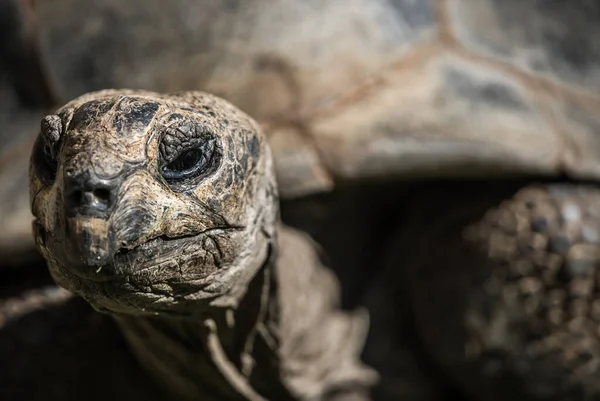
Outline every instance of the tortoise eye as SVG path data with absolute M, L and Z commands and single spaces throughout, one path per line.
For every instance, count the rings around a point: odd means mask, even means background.
M 180 172 L 184 172 L 190 170 L 199 164 L 206 164 L 206 159 L 202 153 L 197 149 L 193 149 L 188 151 L 187 151 L 167 166 L 171 170 L 175 170 Z
M 34 146 L 32 157 L 32 165 L 41 179 L 48 184 L 54 181 L 57 170 L 57 162 L 49 148 L 41 136 L 38 137 Z
M 176 123 L 166 129 L 159 145 L 160 160 L 159 165 L 160 173 L 166 182 L 176 190 L 181 190 L 199 182 L 218 168 L 221 157 L 218 137 L 197 120 L 189 118 L 183 118 L 177 114 Z
M 193 148 L 185 150 L 171 162 L 162 167 L 162 176 L 168 181 L 176 182 L 201 175 L 210 167 L 214 158 L 215 148 L 215 141 L 207 141 Z
M 172 161 L 164 164 L 161 169 L 162 175 L 167 182 L 175 183 L 201 176 L 208 174 L 218 161 L 218 156 L 216 140 L 210 136 L 191 141 L 180 151 L 178 151 Z

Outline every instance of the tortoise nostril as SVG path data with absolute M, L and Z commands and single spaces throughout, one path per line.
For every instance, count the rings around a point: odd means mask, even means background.
M 85 202 L 84 195 L 83 191 L 77 190 L 75 190 L 68 195 L 68 203 L 73 206 L 76 207 L 81 205 Z
M 100 180 L 95 177 L 89 178 L 82 178 L 70 179 L 65 182 L 65 197 L 64 199 L 66 211 L 69 216 L 73 216 L 79 214 L 93 216 L 91 215 L 104 216 L 109 211 L 115 199 L 114 193 L 117 189 L 115 182 Z
M 110 199 L 110 192 L 108 189 L 102 188 L 98 188 L 93 191 L 93 193 L 94 197 L 99 201 L 106 204 L 109 203 Z

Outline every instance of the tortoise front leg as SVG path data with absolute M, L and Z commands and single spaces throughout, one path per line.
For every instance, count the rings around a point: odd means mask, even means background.
M 593 399 L 600 396 L 600 294 L 598 290 L 600 259 L 600 191 L 597 185 L 566 182 L 540 182 L 495 181 L 434 184 L 418 190 L 413 206 L 408 209 L 402 232 L 397 239 L 399 248 L 393 249 L 389 274 L 397 276 L 399 267 L 404 267 L 407 275 L 396 280 L 412 303 L 416 330 L 426 352 L 444 375 L 481 399 L 557 399 Z

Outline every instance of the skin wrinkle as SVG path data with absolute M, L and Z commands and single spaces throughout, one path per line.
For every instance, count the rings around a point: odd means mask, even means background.
M 202 241 L 193 241 L 196 242 L 201 243 L 203 247 L 206 239 L 211 237 L 207 234 L 210 232 L 216 232 L 234 230 L 244 230 L 244 227 L 214 227 L 201 232 L 197 235 L 187 237 L 185 236 L 175 238 L 178 239 L 188 238 L 193 239 L 202 239 Z M 160 267 L 160 261 L 155 264 L 136 270 L 131 270 L 131 273 L 142 273 L 142 272 Z M 180 271 L 180 276 L 186 279 L 194 279 L 194 274 Z M 219 248 L 218 241 L 212 239 L 219 253 L 219 258 L 222 258 L 222 252 Z M 165 263 L 169 263 L 169 260 L 162 262 Z M 151 241 L 156 238 L 152 238 L 147 241 Z M 202 278 L 202 276 L 198 276 L 197 278 Z M 177 267 L 180 267 L 179 263 Z M 136 246 L 139 247 L 140 245 Z
M 326 270 L 319 263 L 306 239 L 279 223 L 278 196 L 270 150 L 258 125 L 242 112 L 219 98 L 198 92 L 164 95 L 145 91 L 107 90 L 83 95 L 64 106 L 57 114 L 71 117 L 70 128 L 62 133 L 57 173 L 52 183 L 41 180 L 45 168 L 34 160 L 30 169 L 31 194 L 39 246 L 57 283 L 86 299 L 95 309 L 114 316 L 140 362 L 169 392 L 182 399 L 260 399 L 325 401 L 328 393 L 348 387 L 348 393 L 360 392 L 374 383 L 376 375 L 359 361 L 367 321 L 364 317 L 338 310 L 337 284 Z M 197 142 L 184 137 L 174 154 L 165 155 L 165 132 L 180 123 L 176 135 L 212 135 L 216 141 L 212 160 L 181 185 L 166 180 L 160 174 L 161 158 L 172 161 Z M 107 213 L 91 221 L 85 208 L 73 210 L 63 202 L 68 185 L 81 185 L 66 180 L 65 169 L 69 165 L 71 176 L 81 177 L 83 188 L 90 188 L 105 163 L 113 163 L 117 153 L 120 166 L 109 166 L 119 177 L 108 190 L 115 203 Z M 109 250 L 96 260 L 92 249 L 74 245 L 82 241 L 100 245 Z M 285 255 L 295 252 L 310 256 L 300 259 Z M 126 126 L 134 127 L 130 135 L 122 135 Z M 161 340 L 167 333 L 170 337 L 168 348 Z M 146 159 L 134 166 L 126 161 Z M 155 115 L 141 128 L 151 111 Z M 262 279 L 267 287 L 253 284 Z M 230 320 L 232 311 L 239 319 Z M 205 329 L 214 322 L 213 331 Z

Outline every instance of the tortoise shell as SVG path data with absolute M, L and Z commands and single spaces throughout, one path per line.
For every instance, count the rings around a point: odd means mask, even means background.
M 551 1 L 491 0 L 360 0 L 344 1 L 222 0 L 161 2 L 104 0 L 85 4 L 71 0 L 37 1 L 32 19 L 49 84 L 63 101 L 93 90 L 122 87 L 168 92 L 199 89 L 226 98 L 256 119 L 265 129 L 273 151 L 281 197 L 287 200 L 330 190 L 346 182 L 394 177 L 400 179 L 420 179 L 442 177 L 494 177 L 522 174 L 561 175 L 594 179 L 600 172 L 599 116 L 596 112 L 600 103 L 600 47 L 595 39 L 600 33 L 598 8 L 590 2 L 567 3 Z M 1 153 L 0 198 L 15 199 L 2 205 L 0 220 L 6 222 L 0 236 L 1 252 L 31 242 L 25 174 L 29 156 L 25 150 L 35 134 L 27 125 L 7 129 L 16 140 L 3 141 Z

